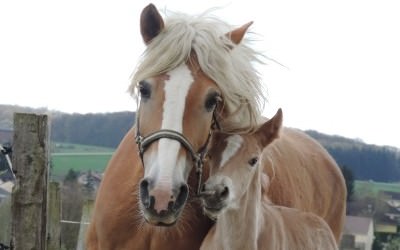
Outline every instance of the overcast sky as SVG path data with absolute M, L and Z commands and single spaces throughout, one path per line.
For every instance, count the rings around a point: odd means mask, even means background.
M 255 21 L 250 31 L 257 32 L 259 40 L 255 46 L 269 57 L 278 61 L 286 67 L 271 62 L 261 68 L 269 99 L 264 113 L 269 116 L 282 106 L 284 113 L 285 125 L 302 129 L 313 129 L 325 133 L 360 139 L 368 143 L 400 147 L 400 100 L 399 96 L 400 76 L 400 4 L 397 0 L 301 0 L 276 0 L 258 1 L 175 1 L 153 1 L 158 8 L 185 12 L 191 14 L 198 14 L 211 7 L 224 6 L 214 14 L 234 25 L 241 25 L 250 21 Z M 35 107 L 45 107 L 56 110 L 81 113 L 135 110 L 135 103 L 126 91 L 129 84 L 129 77 L 144 47 L 139 32 L 139 17 L 141 10 L 150 2 L 133 0 L 127 1 L 91 1 L 79 0 L 59 1 L 51 0 L 16 1 L 0 1 L 0 104 L 11 104 Z

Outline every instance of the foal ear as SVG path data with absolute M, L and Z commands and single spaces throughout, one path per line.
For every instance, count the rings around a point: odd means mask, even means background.
M 271 119 L 266 122 L 256 131 L 256 135 L 262 147 L 266 147 L 269 144 L 274 140 L 279 137 L 280 129 L 281 131 L 283 116 L 282 111 L 280 108 L 275 115 Z
M 153 38 L 155 37 L 163 30 L 164 26 L 164 22 L 160 14 L 156 8 L 153 4 L 149 4 L 149 5 L 145 7 L 142 11 L 140 18 L 140 29 L 143 40 L 146 45 L 148 45 Z
M 235 29 L 230 32 L 229 31 L 226 35 L 234 44 L 239 45 L 242 40 L 245 34 L 248 29 L 253 23 L 253 21 L 247 23 L 240 27 Z

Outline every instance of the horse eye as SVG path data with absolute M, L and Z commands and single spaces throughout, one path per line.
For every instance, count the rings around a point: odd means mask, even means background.
M 255 166 L 258 161 L 258 157 L 253 157 L 255 158 L 251 158 L 248 162 L 250 166 Z
M 141 98 L 150 98 L 151 94 L 151 87 L 149 83 L 145 81 L 140 81 L 139 84 L 139 91 Z
M 214 110 L 218 102 L 220 102 L 222 99 L 218 93 L 211 93 L 207 98 L 205 103 L 205 107 L 208 112 L 210 112 Z

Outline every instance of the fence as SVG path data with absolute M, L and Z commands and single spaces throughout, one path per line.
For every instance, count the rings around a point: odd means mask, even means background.
M 48 183 L 49 155 L 49 131 L 47 115 L 26 114 L 16 113 L 14 116 L 14 131 L 12 165 L 12 169 L 15 174 L 15 185 L 11 197 L 11 232 L 10 249 L 20 250 L 31 249 L 57 250 L 61 249 L 61 228 L 60 223 L 69 223 L 61 219 L 61 208 L 60 185 L 54 182 Z M 77 244 L 77 249 L 84 249 L 84 237 L 88 223 L 72 222 L 80 224 L 79 240 Z M 90 215 L 93 205 L 93 201 L 87 201 L 83 208 L 82 221 L 89 221 Z

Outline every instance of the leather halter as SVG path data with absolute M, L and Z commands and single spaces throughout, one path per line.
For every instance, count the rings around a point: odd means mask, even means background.
M 202 145 L 196 153 L 192 145 L 186 137 L 182 133 L 172 130 L 166 129 L 162 129 L 155 132 L 151 133 L 145 137 L 140 134 L 139 123 L 139 115 L 137 112 L 136 123 L 136 131 L 135 140 L 138 147 L 140 157 L 142 162 L 142 166 L 144 167 L 143 155 L 149 146 L 154 142 L 160 139 L 165 138 L 174 140 L 179 142 L 190 154 L 195 165 L 198 182 L 196 194 L 198 195 L 200 194 L 202 174 L 205 156 L 207 155 L 208 149 L 208 144 L 209 144 L 213 129 L 220 129 L 219 125 L 216 119 L 215 113 L 216 107 L 215 107 L 213 112 L 212 123 L 208 135 L 207 139 L 203 146 Z

